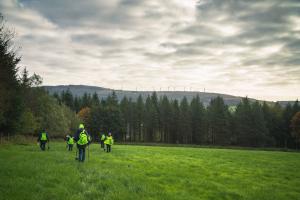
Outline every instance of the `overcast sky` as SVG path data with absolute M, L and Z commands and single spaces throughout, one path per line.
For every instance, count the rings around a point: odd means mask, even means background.
M 161 90 L 196 90 L 212 92 L 217 92 L 270 100 L 294 100 L 300 97 L 300 0 L 243 0 L 105 0 L 0 0 L 0 12 L 4 14 L 8 27 L 13 27 L 16 33 L 15 44 L 22 47 L 19 52 L 22 57 L 21 65 L 26 66 L 31 73 L 35 72 L 43 77 L 44 85 L 73 84 L 93 85 L 117 89 Z

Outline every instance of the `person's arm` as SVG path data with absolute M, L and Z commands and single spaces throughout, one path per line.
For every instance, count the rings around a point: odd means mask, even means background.
M 50 142 L 48 133 L 46 132 L 47 141 Z
M 37 140 L 37 142 L 39 142 L 41 137 L 41 133 L 39 133 Z
M 77 142 L 79 139 L 80 130 L 77 130 L 73 137 L 74 137 L 74 141 Z

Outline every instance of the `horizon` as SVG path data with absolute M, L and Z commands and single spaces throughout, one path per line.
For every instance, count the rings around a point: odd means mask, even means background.
M 300 42 L 300 2 L 293 0 L 282 1 L 278 0 L 270 1 L 246 1 L 190 0 L 182 1 L 178 0 L 164 1 L 129 0 L 115 0 L 104 2 L 92 0 L 87 2 L 66 0 L 41 1 L 31 0 L 0 0 L 0 11 L 5 17 L 7 26 L 17 32 L 13 42 L 22 48 L 17 51 L 22 58 L 20 68 L 26 67 L 31 74 L 36 73 L 42 76 L 44 85 L 84 85 L 108 88 L 116 90 L 141 91 L 158 91 L 162 88 L 181 91 L 188 90 L 211 93 L 219 93 L 270 101 L 293 101 L 300 98 Z
M 41 85 L 41 87 L 64 87 L 77 86 L 92 87 L 96 87 L 108 90 L 116 91 L 135 92 L 158 92 L 156 93 L 165 92 L 183 92 L 198 93 L 217 94 L 232 96 L 242 98 L 247 98 L 256 100 L 260 101 L 275 102 L 294 102 L 299 100 L 300 99 L 280 100 L 274 100 L 276 101 L 265 99 L 260 99 L 249 96 L 238 96 L 228 93 L 220 93 L 208 91 L 204 91 L 188 90 L 163 90 L 163 88 L 160 89 L 162 90 L 135 90 L 119 89 L 115 89 L 98 86 L 88 85 L 80 85 L 72 84 L 69 84 L 65 85 Z

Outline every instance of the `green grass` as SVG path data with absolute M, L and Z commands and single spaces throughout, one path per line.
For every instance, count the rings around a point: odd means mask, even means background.
M 52 143 L 50 151 L 42 152 L 34 145 L 0 145 L 0 199 L 6 200 L 11 199 L 49 200 L 70 199 L 74 200 L 89 199 L 106 199 L 110 200 L 119 199 L 132 199 L 136 200 L 143 199 L 185 199 L 189 200 L 196 199 L 223 200 L 248 199 L 259 200 L 268 199 L 273 200 L 300 199 L 300 154 L 287 152 L 215 149 L 197 148 L 136 146 L 116 145 L 112 147 L 112 153 L 108 154 L 101 151 L 99 145 L 91 145 L 90 158 L 86 163 L 79 163 L 74 159 L 76 151 L 70 152 L 66 151 L 64 143 Z

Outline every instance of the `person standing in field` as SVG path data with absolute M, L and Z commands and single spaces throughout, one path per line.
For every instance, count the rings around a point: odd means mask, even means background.
M 114 141 L 113 140 L 112 133 L 111 135 L 110 131 L 104 142 L 106 146 L 106 150 L 108 152 L 106 153 L 111 152 L 111 146 L 112 146 Z
M 37 140 L 40 144 L 40 147 L 42 151 L 45 151 L 46 147 L 46 143 L 49 142 L 49 137 L 46 131 L 44 129 L 39 135 Z
M 100 142 L 101 148 L 104 149 L 104 142 L 106 138 L 106 137 L 104 133 L 101 134 Z
M 65 139 L 66 143 L 66 148 L 68 148 L 68 144 L 69 138 L 72 136 L 68 135 L 67 135 Z
M 78 158 L 79 162 L 84 162 L 85 160 L 85 152 L 86 148 L 89 143 L 90 139 L 90 137 L 86 130 L 84 129 L 84 125 L 80 123 L 79 128 L 74 136 L 74 140 L 76 141 L 78 150 L 79 152 L 79 156 Z
M 72 151 L 74 143 L 74 137 L 70 136 L 68 139 L 67 143 L 68 145 L 68 150 L 71 151 Z

